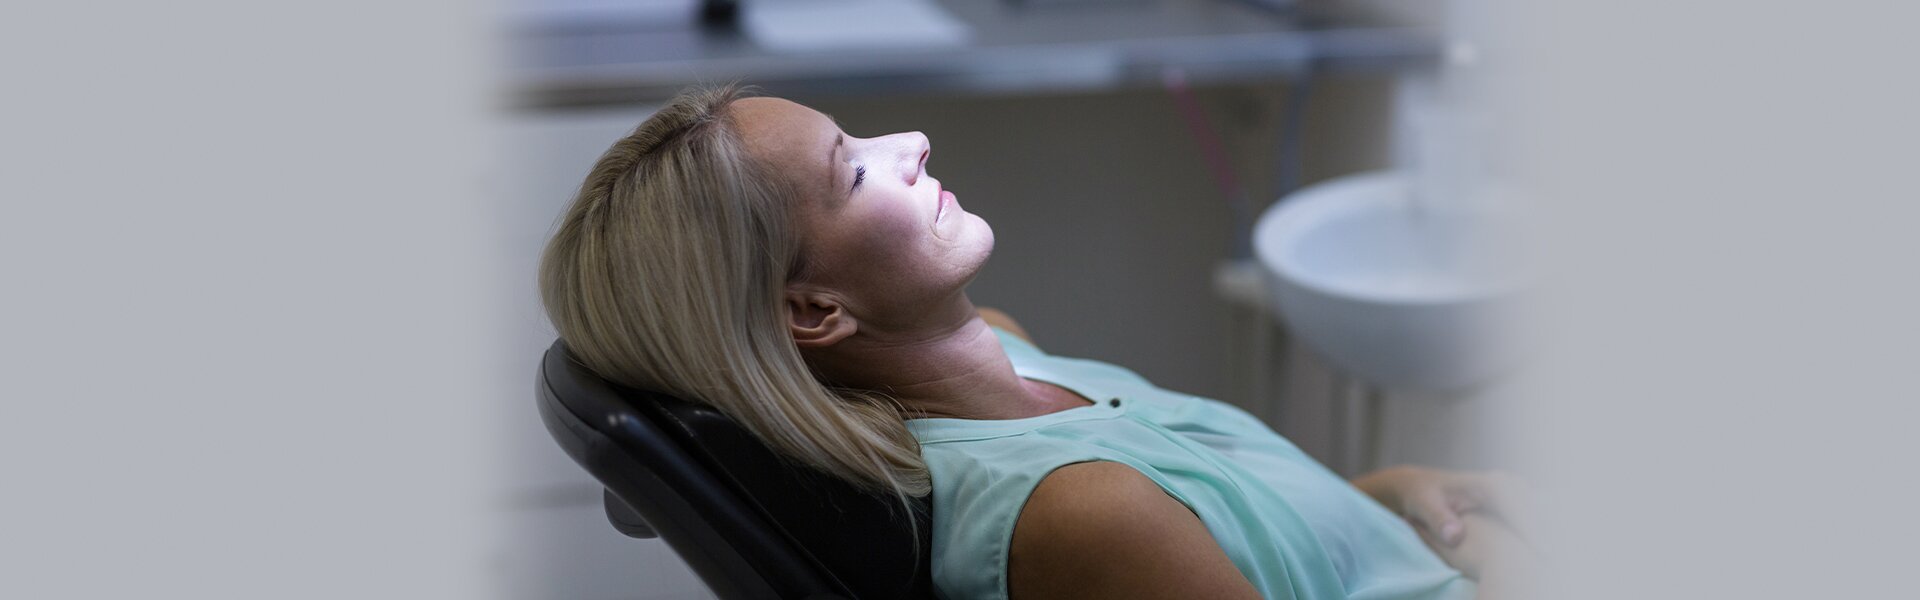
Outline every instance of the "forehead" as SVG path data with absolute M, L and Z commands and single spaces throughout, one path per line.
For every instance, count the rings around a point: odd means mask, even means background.
M 742 140 L 756 159 L 802 182 L 825 179 L 829 169 L 828 154 L 839 129 L 829 117 L 805 106 L 779 98 L 753 97 L 735 100 L 730 108 Z

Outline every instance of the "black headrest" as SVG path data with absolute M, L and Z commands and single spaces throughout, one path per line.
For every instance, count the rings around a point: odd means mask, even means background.
M 624 388 L 607 382 L 574 360 L 558 340 L 544 356 L 540 379 L 541 412 L 554 438 L 613 494 L 635 510 L 722 598 L 804 598 L 821 594 L 842 594 L 860 598 L 933 598 L 929 562 L 931 530 L 925 498 L 920 500 L 920 553 L 916 556 L 908 518 L 891 497 L 867 494 L 838 479 L 781 458 L 734 421 L 709 406 L 649 391 Z

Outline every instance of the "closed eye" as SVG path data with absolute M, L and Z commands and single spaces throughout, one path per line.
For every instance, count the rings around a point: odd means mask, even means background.
M 864 179 L 865 170 L 864 166 L 856 167 L 856 176 L 854 179 L 853 185 L 851 189 L 857 189 Z

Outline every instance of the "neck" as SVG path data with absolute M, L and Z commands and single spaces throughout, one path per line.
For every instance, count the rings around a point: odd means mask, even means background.
M 1019 377 L 992 331 L 970 303 L 962 298 L 963 307 L 947 316 L 897 331 L 871 331 L 863 325 L 861 331 L 830 348 L 808 355 L 809 362 L 838 385 L 883 393 L 899 401 L 907 410 L 909 418 L 932 417 L 975 419 L 1012 419 L 1036 416 L 1082 405 L 1088 402 L 1067 391 Z

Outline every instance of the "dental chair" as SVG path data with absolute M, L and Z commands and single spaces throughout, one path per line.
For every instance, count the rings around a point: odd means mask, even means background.
M 654 392 L 624 388 L 604 380 L 577 362 L 561 340 L 546 351 L 538 375 L 538 409 L 549 432 L 571 457 L 603 485 L 603 504 L 613 528 L 633 538 L 662 538 L 720 599 L 791 599 L 795 600 L 933 598 L 930 569 L 931 522 L 920 519 L 921 551 L 916 559 L 909 521 L 892 498 L 868 494 L 830 476 L 784 460 L 726 416 L 707 406 Z

